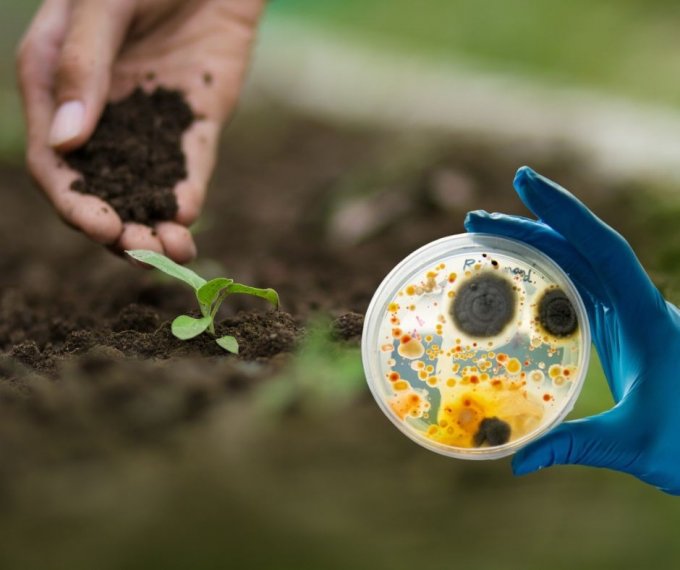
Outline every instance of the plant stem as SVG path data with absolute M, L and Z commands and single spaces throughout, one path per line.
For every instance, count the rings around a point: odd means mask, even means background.
M 211 322 L 209 326 L 209 332 L 214 336 L 216 336 L 216 332 L 214 322 L 215 317 L 222 303 L 226 298 L 230 294 L 224 290 L 220 292 L 217 298 L 213 303 L 210 312 Z

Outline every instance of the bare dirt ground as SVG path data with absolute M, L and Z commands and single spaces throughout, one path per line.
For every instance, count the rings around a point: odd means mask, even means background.
M 624 534 L 633 532 L 625 515 L 636 510 L 638 521 L 651 513 L 634 501 L 652 492 L 625 478 L 557 472 L 545 475 L 538 486 L 509 477 L 507 463 L 468 465 L 438 457 L 412 445 L 388 425 L 361 387 L 339 404 L 319 399 L 302 408 L 293 401 L 275 412 L 258 410 L 257 396 L 308 373 L 321 388 L 328 377 L 304 362 L 304 348 L 314 330 L 335 369 L 340 357 L 356 377 L 362 315 L 382 278 L 401 258 L 428 241 L 461 231 L 465 211 L 479 208 L 527 215 L 510 187 L 516 167 L 526 163 L 565 185 L 630 236 L 663 281 L 675 259 L 673 247 L 659 251 L 653 237 L 638 222 L 656 217 L 624 215 L 635 201 L 636 187 L 614 188 L 578 169 L 579 157 L 562 148 L 534 149 L 340 127 L 278 113 L 239 119 L 227 135 L 205 214 L 196 230 L 200 251 L 199 272 L 278 290 L 283 310 L 270 311 L 258 300 L 236 299 L 220 314 L 220 329 L 236 336 L 243 349 L 238 358 L 201 339 L 181 343 L 169 333 L 169 321 L 193 308 L 192 292 L 155 274 L 130 267 L 63 226 L 18 167 L 2 166 L 0 201 L 0 491 L 0 568 L 253 568 L 446 567 L 475 560 L 478 568 L 500 567 L 519 518 L 534 538 L 515 553 L 523 568 L 544 568 L 552 550 L 564 551 L 560 537 L 584 542 L 596 552 L 608 552 L 608 536 L 594 540 L 603 512 L 618 514 L 614 527 Z M 526 509 L 548 507 L 553 496 L 560 496 L 559 513 L 541 525 Z M 561 522 L 565 508 L 586 522 L 581 529 L 565 528 Z M 498 545 L 482 557 L 464 549 L 465 543 Z M 647 553 L 623 549 L 620 565 L 629 566 Z M 621 505 L 616 496 L 625 490 L 631 500 Z

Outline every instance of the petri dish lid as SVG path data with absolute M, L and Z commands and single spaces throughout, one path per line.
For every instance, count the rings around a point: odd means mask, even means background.
M 573 408 L 587 373 L 591 344 L 589 323 L 584 303 L 570 278 L 550 257 L 523 242 L 487 234 L 468 233 L 446 237 L 423 246 L 399 263 L 380 284 L 366 312 L 362 341 L 362 359 L 367 382 L 378 405 L 395 426 L 415 442 L 439 454 L 466 459 L 493 459 L 510 455 L 559 424 Z

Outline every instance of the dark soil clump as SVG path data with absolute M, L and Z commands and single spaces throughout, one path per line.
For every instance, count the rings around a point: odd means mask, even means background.
M 136 304 L 131 304 L 122 310 L 112 324 L 112 330 L 115 332 L 129 331 L 127 330 L 142 332 L 153 332 L 158 328 L 160 321 L 158 314 L 150 308 Z
M 354 341 L 359 341 L 362 335 L 364 322 L 364 315 L 354 312 L 350 312 L 339 317 L 331 324 L 331 332 L 333 340 Z
M 174 219 L 178 207 L 173 187 L 187 176 L 185 157 L 181 145 L 182 136 L 194 120 L 193 112 L 180 92 L 159 88 L 149 94 L 138 88 L 127 98 L 107 106 L 91 139 L 84 146 L 64 156 L 68 165 L 83 175 L 70 186 L 76 191 L 97 196 L 109 203 L 123 220 L 147 224 L 157 221 Z
M 240 346 L 239 356 L 246 360 L 266 359 L 285 352 L 292 352 L 296 345 L 302 331 L 292 316 L 282 311 L 270 311 L 265 313 L 243 312 L 231 318 L 225 319 L 217 328 L 220 335 L 228 334 L 236 337 Z M 208 339 L 217 349 L 219 355 L 224 352 L 207 336 L 203 334 L 203 339 Z
M 122 319 L 115 319 L 111 330 L 102 329 L 73 331 L 59 348 L 52 348 L 51 352 L 56 356 L 62 357 L 82 354 L 100 346 L 112 347 L 126 357 L 164 359 L 174 357 L 225 357 L 226 353 L 218 346 L 210 335 L 201 335 L 190 341 L 182 341 L 172 336 L 169 320 L 154 328 L 154 323 L 159 322 L 159 317 L 152 311 L 133 304 L 121 312 Z M 239 358 L 245 360 L 268 359 L 278 354 L 293 351 L 303 331 L 288 313 L 276 311 L 266 313 L 244 312 L 225 320 L 216 327 L 220 336 L 227 334 L 235 336 L 241 347 Z M 30 347 L 26 347 L 25 351 L 32 353 Z

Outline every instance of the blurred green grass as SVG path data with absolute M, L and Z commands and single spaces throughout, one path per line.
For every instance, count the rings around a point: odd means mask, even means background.
M 411 51 L 440 60 L 453 59 L 475 67 L 539 77 L 559 84 L 599 88 L 641 100 L 680 105 L 680 5 L 669 0 L 545 0 L 538 2 L 530 0 L 426 0 L 416 3 L 405 0 L 288 0 L 269 4 L 263 32 L 283 20 L 293 20 L 321 30 L 331 30 L 398 53 Z M 0 32 L 0 158 L 16 157 L 23 142 L 18 100 L 15 93 L 13 75 L 14 48 L 40 1 L 36 0 L 4 0 Z
M 16 47 L 34 11 L 39 4 L 38 0 L 3 0 L 2 13 L 0 20 L 0 162 L 18 163 L 23 153 L 24 138 L 23 121 L 20 102 L 14 76 L 14 63 Z
M 289 0 L 270 4 L 270 18 L 275 25 L 277 18 L 293 17 L 317 26 L 341 31 L 350 36 L 402 51 L 414 51 L 440 59 L 454 58 L 477 66 L 537 76 L 566 84 L 601 88 L 633 97 L 676 105 L 680 103 L 680 36 L 676 33 L 680 23 L 680 4 L 667 0 L 540 0 L 428 0 L 416 3 L 405 0 Z

